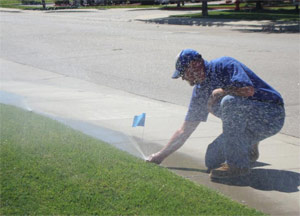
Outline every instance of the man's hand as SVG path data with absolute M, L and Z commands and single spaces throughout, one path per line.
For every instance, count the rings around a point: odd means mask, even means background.
M 208 111 L 212 113 L 213 113 L 213 111 L 212 107 L 220 100 L 225 96 L 228 95 L 233 95 L 243 97 L 249 97 L 254 95 L 255 91 L 255 89 L 251 86 L 247 86 L 239 88 L 237 87 L 229 87 L 225 89 L 220 88 L 213 90 L 213 91 L 208 100 L 208 105 L 207 103 Z
M 145 161 L 148 162 L 154 163 L 156 164 L 160 164 L 163 160 L 164 159 L 159 152 L 154 154 L 153 154 L 149 156 L 149 158 Z
M 226 93 L 224 89 L 220 88 L 214 90 L 213 91 L 208 100 L 208 105 L 207 103 L 208 111 L 212 113 L 213 113 L 213 111 L 212 107 L 222 98 L 226 95 Z
M 166 158 L 171 154 L 180 148 L 184 143 L 197 127 L 199 125 L 200 121 L 191 122 L 187 121 L 185 121 L 180 129 L 175 132 L 166 146 L 158 152 L 154 154 L 150 155 L 146 162 L 150 162 L 154 163 L 159 164 Z

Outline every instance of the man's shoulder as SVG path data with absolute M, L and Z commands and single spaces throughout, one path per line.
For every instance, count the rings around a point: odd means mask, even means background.
M 238 62 L 235 58 L 227 56 L 224 56 L 217 58 L 210 61 L 209 63 L 212 64 L 219 64 L 224 63 L 222 64 L 227 63 Z
M 244 64 L 239 61 L 236 59 L 232 57 L 226 56 L 222 56 L 224 57 L 217 58 L 210 61 L 209 64 L 210 68 L 217 73 L 218 72 L 223 72 L 228 70 L 232 70 L 232 69 L 237 67 L 238 68 L 243 67 L 244 69 Z

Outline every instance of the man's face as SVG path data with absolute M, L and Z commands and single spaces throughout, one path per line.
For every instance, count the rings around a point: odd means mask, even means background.
M 199 60 L 191 61 L 185 71 L 183 77 L 182 75 L 182 80 L 186 80 L 191 86 L 194 86 L 195 84 L 202 83 L 205 79 L 205 71 L 204 60 L 203 59 Z

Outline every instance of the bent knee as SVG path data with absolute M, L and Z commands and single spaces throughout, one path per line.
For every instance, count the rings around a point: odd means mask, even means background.
M 241 97 L 237 96 L 227 95 L 225 96 L 221 99 L 220 105 L 222 107 L 220 108 L 231 107 L 241 102 L 242 101 Z

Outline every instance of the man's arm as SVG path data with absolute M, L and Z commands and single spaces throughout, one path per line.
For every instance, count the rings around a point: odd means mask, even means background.
M 197 127 L 199 125 L 200 121 L 193 122 L 185 121 L 180 129 L 175 132 L 166 146 L 158 152 L 154 154 L 153 154 L 146 160 L 149 162 L 151 162 L 159 164 L 167 157 L 174 152 L 180 148 L 190 136 L 194 131 Z
M 212 107 L 216 102 L 222 98 L 227 95 L 231 95 L 243 97 L 248 97 L 253 96 L 255 92 L 254 87 L 250 86 L 246 86 L 244 87 L 235 87 L 219 88 L 214 90 L 210 96 L 208 102 L 208 109 L 212 114 Z
M 253 96 L 255 92 L 254 87 L 250 86 L 247 86 L 243 87 L 230 87 L 222 89 L 224 91 L 225 95 L 232 95 L 244 97 L 248 97 Z

